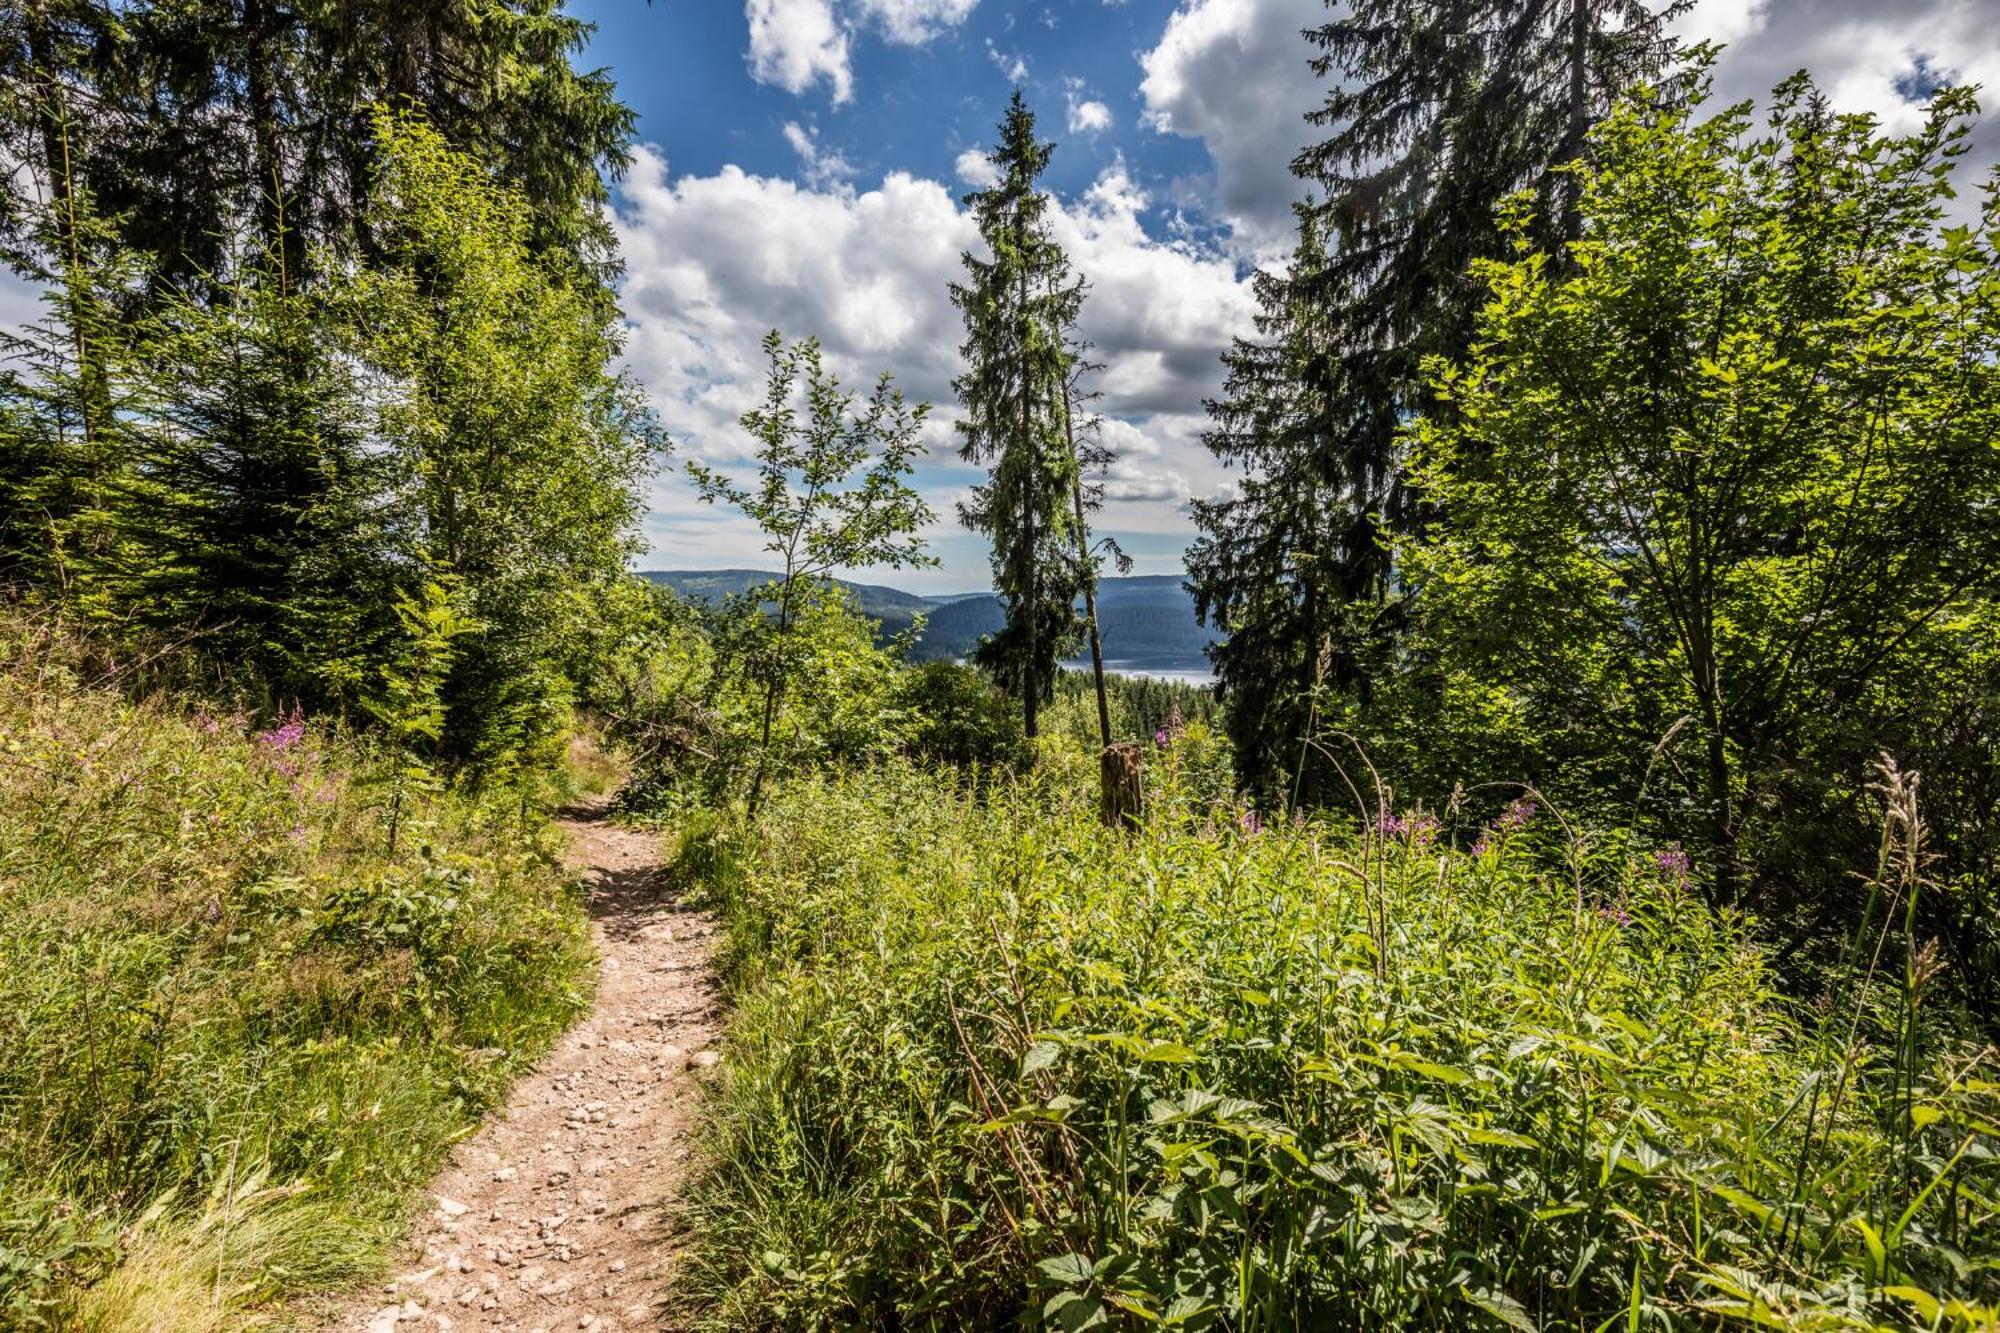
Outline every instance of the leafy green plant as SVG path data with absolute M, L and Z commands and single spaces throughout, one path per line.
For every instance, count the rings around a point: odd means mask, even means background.
M 1606 810 L 1628 810 L 1697 852 L 1701 882 L 1717 903 L 1753 907 L 1779 927 L 1838 941 L 1859 908 L 1851 868 L 1869 854 L 1869 765 L 1885 749 L 1915 768 L 1944 765 L 1949 782 L 1979 781 L 1991 760 L 1934 741 L 1939 689 L 1976 719 L 1989 690 L 2000 489 L 1996 196 L 1973 225 L 1945 226 L 1951 174 L 1975 107 L 1964 89 L 1938 92 L 1920 130 L 1891 136 L 1867 116 L 1838 114 L 1803 76 L 1778 88 L 1760 132 L 1746 103 L 1702 119 L 1698 106 L 1640 95 L 1597 127 L 1595 163 L 1578 173 L 1588 226 L 1563 265 L 1533 245 L 1525 211 L 1513 215 L 1514 256 L 1476 269 L 1491 293 L 1471 356 L 1431 367 L 1442 409 L 1414 427 L 1413 477 L 1443 517 L 1401 553 L 1427 648 L 1382 747 L 1439 797 L 1460 774 L 1436 767 L 1485 752 L 1491 772 L 1540 775 Z M 1959 874 L 1985 861 L 1977 817 L 1933 846 Z M 1927 926 L 1963 967 L 1977 955 L 1976 934 L 1926 906 Z
M 447 576 L 444 580 L 426 579 L 415 596 L 400 591 L 394 606 L 404 641 L 394 660 L 379 667 L 381 691 L 365 705 L 387 734 L 393 759 L 390 771 L 390 810 L 386 833 L 390 854 L 395 853 L 407 792 L 437 790 L 435 775 L 423 756 L 440 741 L 445 718 L 443 691 L 456 657 L 454 640 L 479 628 L 459 607 L 455 583 Z
M 512 794 L 406 783 L 394 814 L 374 795 L 392 761 L 318 717 L 291 710 L 265 723 L 159 697 L 133 703 L 97 652 L 17 618 L 0 623 L 0 1307 L 0 1322 L 80 1328 L 153 1309 L 151 1326 L 224 1328 L 289 1293 L 350 1282 L 373 1271 L 401 1233 L 412 1193 L 518 1069 L 572 1020 L 587 999 L 589 950 L 580 906 L 546 832 L 522 823 Z M 403 832 L 390 850 L 391 817 Z
M 1097 828 L 1086 782 L 1051 772 L 981 790 L 946 774 L 880 767 L 787 782 L 755 826 L 707 836 L 700 863 L 730 923 L 724 962 L 737 1005 L 725 1086 L 712 1112 L 710 1169 L 692 1205 L 701 1260 L 692 1280 L 721 1326 L 1412 1327 L 1618 1328 L 1756 1323 L 1835 1328 L 1976 1328 L 2000 1300 L 1995 1059 L 1861 967 L 1834 1030 L 1779 996 L 1747 919 L 1712 911 L 1690 881 L 1685 854 L 1591 832 L 1524 798 L 1485 825 L 1448 812 L 1380 810 L 1357 827 L 1314 820 L 1276 826 L 1184 793 L 1129 839 Z M 1862 957 L 1924 957 L 1878 909 Z
M 783 568 L 768 590 L 775 614 L 762 615 L 762 597 L 752 599 L 737 628 L 749 638 L 748 664 L 761 696 L 757 745 L 747 798 L 753 812 L 759 805 L 774 757 L 774 733 L 795 676 L 815 669 L 811 619 L 824 629 L 827 609 L 842 607 L 840 592 L 827 580 L 838 570 L 883 565 L 895 568 L 933 564 L 916 532 L 930 519 L 930 509 L 906 482 L 929 405 L 908 408 L 885 372 L 861 412 L 824 366 L 818 342 L 809 338 L 788 348 L 775 329 L 764 340 L 770 374 L 765 403 L 742 417 L 742 425 L 758 442 L 758 482 L 755 490 L 739 486 L 718 470 L 692 462 L 687 466 L 705 503 L 725 502 L 737 508 L 767 535 L 766 549 L 780 559 Z M 802 375 L 805 414 L 802 420 L 797 402 Z

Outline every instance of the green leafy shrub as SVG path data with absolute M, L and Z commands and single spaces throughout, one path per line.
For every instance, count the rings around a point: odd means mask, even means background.
M 797 588 L 783 633 L 784 689 L 774 692 L 767 677 L 778 629 L 757 595 L 744 596 L 703 612 L 702 624 L 663 627 L 646 683 L 616 720 L 615 735 L 632 753 L 634 773 L 618 798 L 622 809 L 641 818 L 660 819 L 711 802 L 726 802 L 754 786 L 758 769 L 776 773 L 830 765 L 863 765 L 902 751 L 915 719 L 904 698 L 903 640 L 877 646 L 873 622 L 856 612 L 848 595 L 835 584 L 813 583 Z
M 116 1326 L 119 1302 L 179 1312 L 158 1327 L 227 1327 L 243 1307 L 365 1274 L 399 1233 L 412 1193 L 524 1062 L 543 1049 L 587 1001 L 588 942 L 573 885 L 540 818 L 513 798 L 479 801 L 453 790 L 404 793 L 402 850 L 388 854 L 386 771 L 398 756 L 371 752 L 295 712 L 260 724 L 156 701 L 133 703 L 64 642 L 10 622 L 0 633 L 0 1105 L 0 1323 Z
M 1802 1011 L 1778 998 L 1746 920 L 1702 903 L 1681 851 L 1567 837 L 1553 815 L 1522 800 L 1483 829 L 1450 833 L 1425 812 L 1379 812 L 1361 831 L 1316 821 L 1265 829 L 1250 812 L 1167 800 L 1131 839 L 1098 828 L 1088 786 L 1039 776 L 977 794 L 961 779 L 895 767 L 793 781 L 749 830 L 705 836 L 699 858 L 730 923 L 724 965 L 738 1000 L 725 1088 L 713 1109 L 713 1159 L 693 1205 L 701 1242 L 693 1282 L 722 1326 L 1299 1328 L 1497 1326 L 1579 1329 L 1760 1324 L 1839 1328 L 1980 1326 L 2000 1298 L 2000 1118 L 1992 1053 L 1957 1044 L 1916 988 L 1879 984 L 1890 964 Z M 1864 942 L 1878 960 L 1923 956 L 1877 918 Z M 1882 902 L 1906 902 L 1917 885 L 1884 870 Z
M 939 660 L 908 669 L 901 682 L 901 703 L 913 721 L 908 751 L 922 760 L 969 768 L 1011 767 L 1020 763 L 1025 754 L 1021 724 L 1016 709 L 989 679 L 972 666 Z

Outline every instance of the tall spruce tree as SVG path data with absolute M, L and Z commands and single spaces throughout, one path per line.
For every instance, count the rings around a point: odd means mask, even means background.
M 393 610 L 402 561 L 414 535 L 389 454 L 372 446 L 362 372 L 328 335 L 336 320 L 319 293 L 286 292 L 274 256 L 260 274 L 246 264 L 219 301 L 180 298 L 148 323 L 146 342 L 149 411 L 135 433 L 122 514 L 131 549 L 118 574 L 120 596 L 143 624 L 201 631 L 211 653 L 252 666 L 284 698 L 353 704 L 375 685 L 375 664 L 398 635 Z
M 1007 615 L 1002 629 L 981 643 L 976 659 L 1022 701 L 1025 735 L 1037 735 L 1039 706 L 1052 695 L 1057 662 L 1078 648 L 1082 626 L 1074 606 L 1087 578 L 1074 489 L 1079 461 L 1067 431 L 1070 378 L 1075 364 L 1072 339 L 1085 289 L 1048 229 L 1048 196 L 1036 187 L 1055 146 L 1036 138 L 1034 117 L 1017 88 L 1000 126 L 1000 141 L 990 158 L 999 179 L 966 198 L 989 255 L 964 254 L 967 281 L 951 285 L 951 298 L 963 314 L 967 337 L 961 348 L 968 370 L 953 383 L 966 413 L 958 425 L 965 460 L 989 465 L 989 477 L 959 509 L 963 523 L 993 539 L 993 583 Z
M 1209 651 L 1226 693 L 1225 723 L 1232 739 L 1240 781 L 1261 800 L 1318 799 L 1322 766 L 1306 763 L 1301 742 L 1332 663 L 1328 646 L 1338 614 L 1374 614 L 1368 550 L 1376 541 L 1372 526 L 1344 500 L 1379 479 L 1345 471 L 1350 459 L 1321 445 L 1340 429 L 1342 405 L 1329 399 L 1313 369 L 1322 362 L 1326 323 L 1308 296 L 1308 279 L 1325 261 L 1318 218 L 1309 206 L 1300 205 L 1299 238 L 1286 273 L 1259 272 L 1253 280 L 1260 305 L 1256 338 L 1238 339 L 1227 354 L 1224 397 L 1206 404 L 1213 423 L 1204 438 L 1209 449 L 1245 470 L 1235 496 L 1193 502 L 1201 537 L 1189 546 L 1187 563 L 1198 616 L 1228 635 Z
M 253 229 L 255 257 L 285 247 L 277 271 L 295 286 L 318 256 L 336 263 L 375 260 L 367 207 L 378 167 L 370 114 L 378 105 L 417 113 L 533 206 L 535 251 L 609 279 L 616 252 L 603 211 L 607 177 L 624 166 L 634 123 L 606 73 L 572 66 L 591 29 L 556 0 L 364 0 L 332 5 L 255 0 L 24 0 L 0 9 L 0 154 L 29 167 L 0 177 L 0 244 L 17 260 L 33 243 L 27 220 L 37 201 L 72 180 L 94 192 L 104 217 L 116 219 L 120 243 L 145 256 L 165 300 L 178 289 L 230 283 L 239 225 Z
M 1400 608 L 1389 540 L 1424 521 L 1402 482 L 1399 442 L 1406 421 L 1432 408 L 1420 369 L 1426 357 L 1465 351 L 1481 297 L 1472 264 L 1503 254 L 1498 205 L 1522 190 L 1533 196 L 1529 238 L 1556 254 L 1580 229 L 1572 163 L 1584 150 L 1588 131 L 1628 89 L 1666 74 L 1677 50 L 1666 24 L 1689 6 L 1678 0 L 1351 0 L 1340 17 L 1308 31 L 1315 72 L 1336 81 L 1309 121 L 1332 132 L 1300 153 L 1292 166 L 1317 199 L 1302 210 L 1301 246 L 1287 274 L 1261 280 L 1261 341 L 1234 348 L 1225 398 L 1211 405 L 1210 449 L 1247 473 L 1240 498 L 1196 511 L 1206 535 L 1190 556 L 1191 581 L 1202 613 L 1232 636 L 1215 657 L 1247 785 L 1269 791 L 1285 782 L 1308 793 L 1318 785 L 1298 730 L 1331 690 L 1339 707 L 1365 707 L 1382 672 L 1393 669 Z

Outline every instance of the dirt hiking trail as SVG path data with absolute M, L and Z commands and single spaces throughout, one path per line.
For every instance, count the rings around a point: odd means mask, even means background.
M 690 1167 L 689 1137 L 704 1078 L 718 1061 L 719 994 L 711 963 L 713 921 L 662 896 L 658 838 L 609 824 L 601 800 L 575 809 L 559 822 L 570 839 L 570 860 L 584 870 L 601 973 L 594 1007 L 511 1092 L 505 1106 L 457 1148 L 432 1187 L 434 1207 L 390 1281 L 352 1302 L 334 1326 L 355 1333 L 413 1333 L 417 1330 L 623 1330 L 664 1328 L 666 1279 L 676 1251 L 660 1212 Z

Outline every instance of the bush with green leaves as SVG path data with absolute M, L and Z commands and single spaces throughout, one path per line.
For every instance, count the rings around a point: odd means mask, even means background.
M 1045 772 L 1001 787 L 893 766 L 789 781 L 753 826 L 704 824 L 681 851 L 727 914 L 726 977 L 737 1002 L 723 1087 L 711 1105 L 709 1165 L 690 1205 L 697 1247 L 689 1281 L 719 1327 L 1645 1328 L 1658 1327 L 1973 1328 L 2000 1316 L 2000 1071 L 1990 1051 L 1960 1042 L 1929 984 L 1935 961 L 1906 934 L 1922 849 L 1905 779 L 1885 779 L 1894 818 L 1853 966 L 1814 1007 L 1784 1001 L 1746 919 L 1704 903 L 1680 850 L 1590 833 L 1525 797 L 1483 826 L 1412 810 L 1263 827 L 1254 813 L 1173 789 L 1130 836 L 1100 828 L 1089 784 Z
M 704 804 L 726 803 L 753 789 L 757 773 L 793 772 L 828 765 L 864 766 L 902 751 L 916 720 L 904 693 L 903 641 L 877 645 L 874 622 L 859 614 L 839 585 L 806 581 L 794 590 L 785 628 L 778 630 L 767 602 L 752 593 L 688 615 L 688 620 L 665 618 L 642 677 L 614 720 L 614 733 L 631 754 L 634 771 L 618 797 L 623 810 L 651 819 Z M 770 689 L 777 637 L 782 633 L 783 689 Z
M 983 769 L 1018 766 L 1026 756 L 1020 718 L 998 686 L 976 668 L 958 662 L 938 661 L 911 667 L 901 681 L 901 699 L 912 720 L 908 748 L 910 755 L 928 762 Z
M 262 720 L 127 696 L 139 677 L 60 636 L 12 620 L 0 625 L 0 1121 L 0 1323 L 16 1327 L 174 1327 L 229 1328 L 252 1306 L 367 1275 L 400 1235 L 416 1190 L 518 1071 L 578 1014 L 588 998 L 590 953 L 579 899 L 540 813 L 512 796 L 479 801 L 453 788 L 384 782 L 403 761 L 296 711 Z M 399 786 L 402 835 L 393 853 L 387 835 L 391 785 Z
M 1807 957 L 1828 955 L 1860 907 L 1852 870 L 1873 844 L 1872 764 L 1885 751 L 1924 774 L 1938 797 L 1937 870 L 1966 892 L 1926 903 L 1924 929 L 1948 951 L 1962 995 L 1997 1017 L 1981 974 L 1995 956 L 1993 791 L 2000 774 L 2000 733 L 1992 729 L 2000 636 L 2000 286 L 2000 192 L 1953 205 L 1953 173 L 1977 106 L 1966 89 L 1940 91 L 1913 132 L 1888 134 L 1871 116 L 1839 113 L 1802 75 L 1782 85 L 1762 112 L 1638 94 L 1593 130 L 1593 161 L 1577 174 L 1586 226 L 1560 258 L 1537 245 L 1525 204 L 1508 214 L 1513 255 L 1474 266 L 1490 297 L 1466 355 L 1430 363 L 1438 409 L 1411 426 L 1410 475 L 1435 519 L 1397 549 L 1416 637 L 1369 703 L 1332 700 L 1320 716 L 1360 732 L 1397 780 L 1440 801 L 1467 772 L 1529 780 L 1690 847 L 1711 900 L 1755 911 Z

